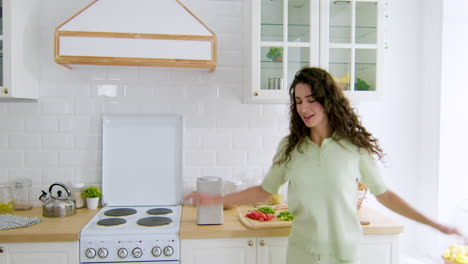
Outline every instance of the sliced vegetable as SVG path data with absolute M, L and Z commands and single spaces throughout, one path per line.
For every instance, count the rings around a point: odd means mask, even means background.
M 252 219 L 257 220 L 261 222 L 266 221 L 268 221 L 274 218 L 276 216 L 273 214 L 266 214 L 260 211 L 256 210 L 246 214 L 246 216 Z
M 266 214 L 275 214 L 275 210 L 271 207 L 267 206 L 266 207 L 262 207 L 257 210 L 260 211 Z
M 291 221 L 296 217 L 288 211 L 282 211 L 284 212 L 280 212 L 277 216 L 278 219 L 282 221 Z

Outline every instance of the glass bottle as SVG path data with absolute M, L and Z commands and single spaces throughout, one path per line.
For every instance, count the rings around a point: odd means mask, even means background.
M 13 198 L 11 192 L 11 185 L 5 184 L 0 184 L 0 214 L 3 214 L 8 213 L 14 210 L 14 205 Z
M 14 190 L 13 195 L 15 207 L 15 210 L 28 210 L 32 208 L 31 193 L 32 184 L 32 180 L 27 178 L 23 178 L 25 179 L 19 179 L 14 182 Z

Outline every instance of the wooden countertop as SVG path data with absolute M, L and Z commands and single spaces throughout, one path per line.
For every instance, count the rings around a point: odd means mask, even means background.
M 65 241 L 78 241 L 80 231 L 93 216 L 100 210 L 77 209 L 77 213 L 72 216 L 61 218 L 52 218 L 42 217 L 42 207 L 37 207 L 30 210 L 22 211 L 14 211 L 10 214 L 21 216 L 30 217 L 39 217 L 43 219 L 43 222 L 32 226 L 6 230 L 0 230 L 0 243 L 17 242 L 42 242 Z M 224 224 L 220 225 L 200 226 L 196 224 L 196 208 L 189 205 L 183 205 L 180 234 L 180 239 L 219 238 L 252 237 L 289 236 L 290 228 L 265 229 L 253 230 L 247 228 L 240 223 L 237 214 L 237 208 L 224 211 Z M 395 234 L 403 232 L 403 226 L 397 223 L 375 210 L 370 208 L 363 208 L 361 215 L 364 219 L 369 220 L 371 224 L 363 227 L 365 234 Z
M 64 241 L 79 241 L 79 234 L 81 230 L 86 224 L 99 210 L 89 210 L 85 208 L 77 209 L 75 215 L 61 218 L 50 218 L 42 216 L 42 207 L 35 207 L 30 210 L 20 211 L 14 211 L 9 214 L 27 217 L 38 217 L 43 219 L 43 222 L 27 227 L 4 230 L 0 230 L 0 242 L 8 243 L 9 242 L 41 242 Z
M 224 238 L 245 237 L 255 237 L 288 236 L 291 228 L 261 229 L 253 230 L 247 228 L 238 221 L 237 208 L 229 210 L 224 210 L 224 225 L 207 225 L 201 226 L 196 224 L 196 207 L 189 205 L 183 205 L 180 234 L 180 239 Z M 364 234 L 395 234 L 403 232 L 403 226 L 399 224 L 375 210 L 370 208 L 363 208 L 360 213 L 362 219 L 370 221 L 370 225 L 364 226 L 363 227 Z

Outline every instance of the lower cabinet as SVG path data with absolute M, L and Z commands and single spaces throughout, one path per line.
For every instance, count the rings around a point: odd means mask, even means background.
M 185 239 L 181 240 L 181 264 L 217 264 L 221 263 L 226 264 L 286 264 L 287 237 L 251 237 L 249 238 L 202 239 Z M 374 235 L 365 235 L 360 248 L 361 259 L 360 264 L 375 264 L 377 259 L 379 264 L 398 264 L 398 234 L 378 234 Z
M 193 239 L 181 240 L 181 264 L 218 264 L 220 263 L 227 264 L 284 264 L 286 255 L 287 237 L 251 237 L 249 238 L 206 239 Z
M 24 243 L 20 242 L 14 243 L 0 243 L 0 264 L 28 264 L 32 263 L 37 264 L 79 264 L 79 241 L 72 241 L 70 242 L 30 242 Z

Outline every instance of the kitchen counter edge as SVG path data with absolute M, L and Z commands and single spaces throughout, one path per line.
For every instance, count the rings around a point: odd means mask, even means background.
M 224 210 L 224 224 L 220 225 L 197 225 L 196 221 L 197 213 L 196 207 L 189 205 L 183 205 L 180 235 L 180 239 L 199 239 L 222 238 L 253 237 L 263 237 L 288 236 L 291 228 L 257 229 L 255 230 L 249 229 L 242 225 L 238 218 L 238 208 L 228 210 Z M 370 221 L 369 225 L 363 226 L 363 231 L 365 235 L 372 234 L 397 234 L 403 232 L 403 225 L 396 222 L 372 208 L 362 208 L 359 214 L 360 214 L 361 219 Z M 241 209 L 249 206 L 242 206 Z
M 90 210 L 85 208 L 77 209 L 75 215 L 61 218 L 51 218 L 42 216 L 42 207 L 35 207 L 30 210 L 20 211 L 14 211 L 9 214 L 26 217 L 35 217 L 42 218 L 43 222 L 27 227 L 4 230 L 0 230 L 0 243 L 19 242 L 49 242 L 72 241 L 78 241 L 81 229 L 88 223 L 91 218 L 99 212 L 99 210 Z

